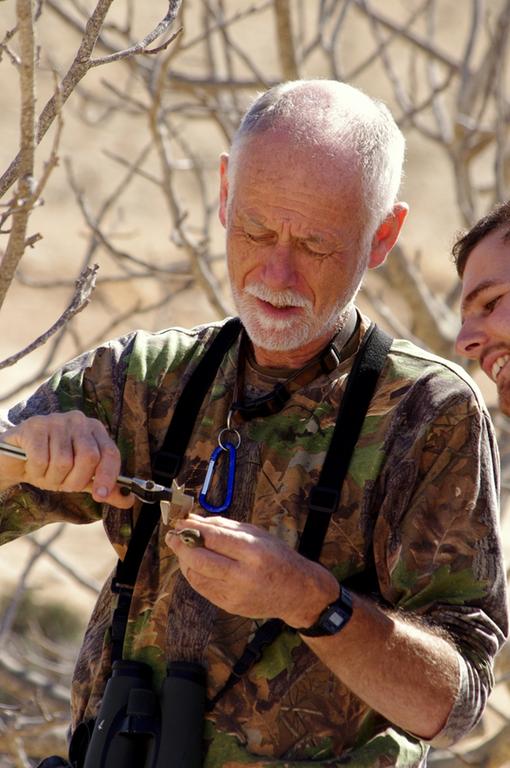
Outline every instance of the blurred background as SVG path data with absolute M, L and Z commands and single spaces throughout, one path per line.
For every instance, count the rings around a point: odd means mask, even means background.
M 217 218 L 218 156 L 225 150 L 244 110 L 257 93 L 282 80 L 323 76 L 348 82 L 387 102 L 407 138 L 407 168 L 401 196 L 412 209 L 400 241 L 384 268 L 370 273 L 358 304 L 394 336 L 404 336 L 441 355 L 455 359 L 452 345 L 458 326 L 458 282 L 449 253 L 456 234 L 508 195 L 510 176 L 509 129 L 509 0 L 154 0 L 3 0 L 0 4 L 0 408 L 5 409 L 29 392 L 64 361 L 104 340 L 139 327 L 153 329 L 206 322 L 233 313 L 224 267 L 223 233 Z M 99 524 L 80 527 L 52 526 L 1 548 L 0 566 L 0 768 L 35 765 L 39 756 L 64 749 L 69 679 L 81 633 L 102 580 L 116 560 Z M 439 766 L 510 766 L 510 654 L 507 647 L 499 657 L 495 692 L 483 720 L 472 735 L 451 752 L 433 752 L 430 763 Z M 510 466 L 507 422 L 496 413 L 494 386 L 471 369 L 492 411 L 502 454 L 504 532 L 509 548 L 507 505 Z

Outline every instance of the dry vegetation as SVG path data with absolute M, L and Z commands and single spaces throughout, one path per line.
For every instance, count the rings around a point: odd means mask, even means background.
M 257 90 L 287 78 L 324 76 L 344 80 L 388 101 L 408 139 L 409 155 L 405 196 L 412 204 L 414 219 L 387 265 L 369 278 L 360 301 L 392 333 L 417 339 L 419 343 L 450 358 L 456 327 L 457 282 L 446 255 L 453 230 L 472 222 L 496 201 L 507 198 L 510 176 L 508 83 L 510 0 L 255 0 L 151 0 L 4 0 L 0 6 L 0 98 L 2 121 L 0 196 L 0 302 L 2 321 L 0 403 L 8 404 L 47 375 L 63 360 L 109 337 L 140 325 L 150 328 L 205 321 L 231 312 L 222 259 L 222 239 L 216 219 L 216 165 L 218 153 L 226 148 L 242 112 Z M 56 543 L 63 531 L 60 527 L 32 536 L 18 580 L 0 615 L 0 767 L 31 766 L 35 757 L 62 750 L 67 715 L 67 689 L 75 647 L 69 633 L 55 633 L 54 605 L 42 611 L 30 594 L 30 578 L 39 563 L 50 562 L 92 596 L 98 590 L 88 568 L 63 554 Z M 432 765 L 500 768 L 510 764 L 509 650 L 498 661 L 496 696 L 475 736 L 452 752 L 432 755 Z M 503 457 L 504 501 L 509 487 L 508 426 L 495 414 Z M 61 629 L 67 616 L 63 607 L 55 623 Z

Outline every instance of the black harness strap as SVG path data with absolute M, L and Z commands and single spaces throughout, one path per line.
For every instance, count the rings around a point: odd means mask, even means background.
M 222 327 L 209 348 L 193 372 L 176 405 L 172 419 L 162 447 L 157 453 L 153 461 L 153 476 L 156 481 L 166 485 L 170 484 L 178 473 L 192 433 L 197 416 L 203 401 L 216 375 L 222 361 L 227 351 L 238 337 L 242 327 L 240 318 L 232 318 Z
M 328 451 L 317 483 L 311 491 L 309 499 L 309 512 L 300 541 L 299 552 L 311 560 L 318 560 L 331 517 L 338 505 L 341 489 L 372 397 L 381 371 L 393 340 L 373 323 L 366 333 L 351 370 Z
M 158 482 L 169 486 L 178 472 L 192 432 L 199 411 L 206 394 L 214 379 L 225 354 L 239 335 L 242 326 L 239 318 L 233 318 L 224 324 L 194 370 L 177 403 L 162 446 L 153 459 L 153 478 Z M 117 605 L 112 617 L 111 631 L 112 647 L 112 662 L 121 659 L 124 639 L 133 590 L 144 553 L 160 517 L 159 504 L 143 504 L 124 559 L 118 561 L 115 575 L 112 580 L 112 591 L 119 595 Z

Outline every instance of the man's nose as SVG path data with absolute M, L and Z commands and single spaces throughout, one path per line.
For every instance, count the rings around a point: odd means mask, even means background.
M 487 341 L 487 336 L 479 322 L 472 320 L 466 320 L 460 330 L 456 340 L 455 349 L 457 354 L 474 360 L 479 359 L 482 350 Z
M 264 277 L 266 284 L 270 287 L 277 289 L 282 289 L 291 287 L 295 284 L 296 278 L 296 271 L 295 258 L 291 241 L 278 242 L 269 252 L 267 256 L 264 268 Z

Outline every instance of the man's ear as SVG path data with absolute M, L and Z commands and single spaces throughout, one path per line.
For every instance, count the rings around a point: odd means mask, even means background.
M 396 243 L 409 209 L 406 203 L 400 202 L 395 204 L 392 211 L 384 220 L 378 228 L 372 240 L 371 251 L 368 266 L 370 268 L 375 268 L 379 266 L 384 262 L 387 255 Z
M 229 157 L 227 153 L 222 153 L 220 157 L 220 190 L 219 213 L 219 219 L 223 226 L 226 227 L 227 217 L 228 195 L 229 188 L 228 177 L 228 165 Z

